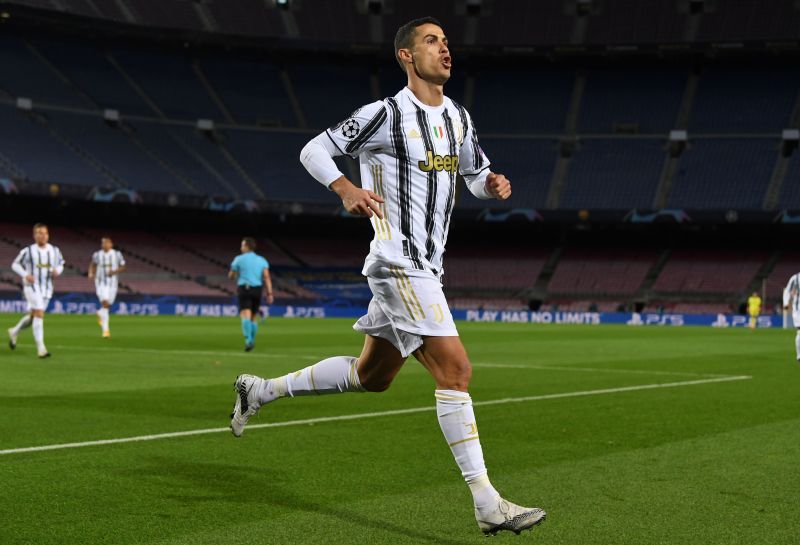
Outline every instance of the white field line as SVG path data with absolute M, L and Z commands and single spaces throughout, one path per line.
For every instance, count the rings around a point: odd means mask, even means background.
M 131 347 L 87 346 L 65 345 L 50 345 L 54 349 L 122 352 L 131 353 L 147 353 L 163 355 L 215 356 L 228 357 L 243 357 L 258 360 L 258 358 L 297 359 L 319 360 L 320 355 L 273 353 L 260 353 L 256 354 L 230 351 L 215 351 L 143 348 Z M 704 373 L 678 372 L 655 370 L 636 370 L 563 366 L 481 363 L 473 363 L 473 367 L 487 368 L 529 369 L 580 372 L 651 375 L 698 377 L 726 377 L 731 375 Z M 19 347 L 32 347 L 33 345 L 19 343 Z
M 475 402 L 474 406 L 484 406 L 578 397 L 603 395 L 637 391 L 680 387 L 725 382 L 748 380 L 753 376 L 741 375 L 665 383 L 660 383 L 601 389 L 507 398 Z M 5 455 L 77 448 L 124 443 L 150 441 L 173 438 L 229 432 L 229 428 L 208 428 L 193 430 L 129 437 L 81 442 L 56 444 L 0 450 L 0 455 Z M 255 429 L 297 426 L 340 421 L 356 420 L 433 411 L 436 406 L 431 406 L 344 415 L 249 425 L 247 429 Z
M 597 368 L 562 366 L 511 364 L 477 363 L 473 363 L 472 367 L 487 368 L 533 369 L 540 370 L 567 371 L 579 372 L 602 373 L 638 374 L 647 375 L 680 376 L 692 377 L 728 377 L 732 375 L 721 374 L 703 373 L 651 370 L 638 370 L 603 368 Z

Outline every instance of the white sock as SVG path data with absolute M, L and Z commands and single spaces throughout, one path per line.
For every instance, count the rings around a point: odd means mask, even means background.
M 20 331 L 30 326 L 32 322 L 32 318 L 30 314 L 25 314 L 20 320 L 12 329 L 13 335 L 18 335 Z
M 795 340 L 796 348 L 797 360 L 800 361 L 800 329 L 798 329 Z
M 43 318 L 38 317 L 34 317 L 32 321 L 33 335 L 39 352 L 47 351 L 44 344 L 44 335 Z
M 318 395 L 348 392 L 363 392 L 357 370 L 357 358 L 341 356 L 325 359 L 313 365 L 278 378 L 265 381 L 260 396 L 260 403 L 268 403 L 280 397 L 291 397 L 309 395 Z
M 481 509 L 494 506 L 499 495 L 489 481 L 481 447 L 471 399 L 469 393 L 452 390 L 435 390 L 437 414 L 440 426 L 457 464 L 470 488 L 476 509 Z
M 109 328 L 109 309 L 105 308 L 101 308 L 98 312 L 99 316 L 100 316 L 101 324 L 103 331 L 107 331 Z

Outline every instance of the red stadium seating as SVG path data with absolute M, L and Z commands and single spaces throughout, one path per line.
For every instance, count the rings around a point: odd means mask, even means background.
M 767 258 L 766 253 L 741 253 L 717 251 L 675 251 L 670 257 L 653 286 L 653 291 L 660 293 L 705 293 L 728 294 L 743 294 Z
M 566 251 L 556 268 L 548 286 L 548 294 L 586 294 L 609 295 L 632 295 L 638 290 L 656 259 L 658 254 L 654 251 L 607 250 L 576 249 Z

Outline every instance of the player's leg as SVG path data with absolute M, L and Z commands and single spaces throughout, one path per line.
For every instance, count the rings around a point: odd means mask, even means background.
M 11 328 L 7 329 L 9 340 L 9 346 L 12 350 L 16 348 L 17 340 L 19 333 L 23 330 L 31 326 L 33 318 L 32 314 L 28 312 L 18 321 L 16 325 Z
M 112 285 L 106 287 L 101 302 L 102 321 L 101 325 L 103 333 L 102 332 L 104 338 L 110 338 L 110 310 L 116 298 L 117 292 L 117 288 Z
M 261 406 L 283 397 L 335 394 L 349 392 L 362 392 L 366 391 L 381 392 L 387 389 L 399 371 L 406 359 L 395 346 L 388 341 L 379 337 L 367 336 L 360 357 L 339 356 L 327 358 L 313 365 L 277 378 L 265 379 L 251 375 L 240 375 L 236 381 L 237 396 L 231 422 L 231 428 L 235 436 L 240 436 L 250 416 L 254 415 Z
M 245 341 L 245 351 L 249 351 L 252 350 L 251 339 L 251 334 L 252 330 L 251 326 L 252 322 L 252 304 L 249 291 L 245 286 L 239 286 L 237 289 L 237 298 L 240 311 L 241 330 Z
M 797 330 L 795 339 L 796 353 L 796 358 L 799 363 L 800 361 L 800 327 L 798 327 Z
M 35 308 L 32 312 L 33 317 L 32 322 L 33 335 L 37 348 L 37 353 L 40 358 L 51 357 L 44 343 L 44 320 L 45 308 L 43 304 L 40 308 Z
M 261 294 L 260 289 L 257 297 L 255 296 L 251 298 L 250 321 L 250 345 L 254 347 L 256 338 L 258 331 L 258 322 L 260 315 L 260 310 Z
M 464 347 L 459 337 L 449 336 L 435 337 L 424 337 L 423 345 L 413 354 L 431 374 L 436 384 L 435 392 L 437 415 L 440 426 L 457 464 L 472 493 L 476 516 L 480 529 L 488 534 L 504 530 L 518 532 L 531 528 L 543 521 L 546 515 L 542 509 L 518 506 L 503 499 L 491 484 L 485 464 L 471 397 L 467 391 L 472 373 L 472 367 Z
M 37 293 L 32 286 L 25 285 L 23 289 L 23 295 L 26 301 L 27 308 L 27 312 L 18 322 L 15 326 L 7 330 L 9 338 L 9 346 L 12 350 L 16 348 L 17 340 L 19 333 L 23 330 L 32 326 L 33 320 L 33 308 L 38 304 Z
M 27 313 L 18 321 L 16 325 L 8 329 L 7 331 L 9 339 L 9 348 L 13 350 L 16 348 L 18 336 L 21 331 L 31 326 L 33 318 L 31 312 Z
M 109 325 L 110 317 L 109 315 L 110 311 L 110 302 L 106 299 L 101 302 L 101 307 L 100 311 L 101 315 L 101 325 L 102 333 L 104 338 L 110 337 L 110 329 Z

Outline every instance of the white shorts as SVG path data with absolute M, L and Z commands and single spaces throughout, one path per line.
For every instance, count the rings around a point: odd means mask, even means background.
M 96 286 L 96 291 L 97 297 L 100 302 L 107 301 L 111 304 L 113 304 L 116 298 L 118 289 L 117 286 L 111 285 L 103 286 L 105 285 Z
M 366 315 L 361 317 L 352 327 L 357 331 L 388 340 L 400 351 L 403 356 L 407 357 L 422 345 L 424 336 L 459 336 L 443 292 L 441 281 L 430 272 L 404 269 L 397 267 L 380 267 L 367 280 L 373 295 Z
M 23 293 L 27 303 L 28 311 L 39 310 L 46 310 L 49 304 L 50 298 L 45 298 L 39 289 L 30 285 L 25 285 L 23 289 Z

